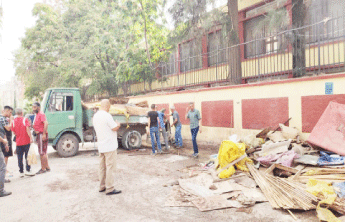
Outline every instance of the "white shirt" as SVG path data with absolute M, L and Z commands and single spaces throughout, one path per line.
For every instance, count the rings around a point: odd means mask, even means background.
M 103 153 L 115 151 L 118 147 L 117 133 L 116 131 L 112 131 L 112 129 L 118 126 L 118 125 L 114 120 L 112 116 L 108 112 L 101 110 L 100 110 L 94 115 L 93 119 L 93 123 L 94 127 L 97 137 L 98 145 L 98 149 L 100 153 Z

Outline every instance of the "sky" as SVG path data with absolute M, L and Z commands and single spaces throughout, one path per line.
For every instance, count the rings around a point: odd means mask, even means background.
M 4 84 L 9 81 L 15 74 L 15 70 L 13 64 L 13 58 L 14 60 L 13 52 L 20 47 L 20 39 L 24 36 L 26 28 L 32 27 L 35 23 L 35 19 L 32 15 L 32 11 L 34 4 L 42 0 L 0 0 L 0 4 L 2 4 L 3 10 L 3 19 L 2 28 L 0 28 L 1 37 L 0 40 L 0 85 Z

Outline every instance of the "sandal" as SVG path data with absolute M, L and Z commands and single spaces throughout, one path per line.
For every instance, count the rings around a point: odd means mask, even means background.
M 39 174 L 46 173 L 46 170 L 44 170 L 40 169 L 36 174 Z

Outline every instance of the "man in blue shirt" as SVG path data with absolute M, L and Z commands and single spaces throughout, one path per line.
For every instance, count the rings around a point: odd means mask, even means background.
M 166 118 L 165 114 L 164 114 L 166 110 L 164 107 L 161 111 L 157 111 L 159 120 L 159 127 L 162 131 L 162 134 L 164 139 L 165 145 L 165 149 L 168 150 L 169 150 L 170 147 L 169 146 L 167 134 L 165 126 L 165 122 Z
M 202 132 L 201 126 L 199 126 L 199 121 L 200 123 L 201 118 L 199 110 L 196 110 L 194 106 L 194 103 L 190 103 L 186 110 L 186 121 L 188 118 L 190 122 L 190 126 L 192 137 L 193 146 L 194 152 L 193 157 L 198 157 L 198 148 L 196 140 L 197 135 L 199 131 Z
M 182 126 L 179 115 L 174 106 L 173 106 L 170 108 L 172 113 L 173 119 L 173 126 L 175 126 L 175 145 L 178 147 L 176 148 L 181 148 L 183 145 L 181 132 Z

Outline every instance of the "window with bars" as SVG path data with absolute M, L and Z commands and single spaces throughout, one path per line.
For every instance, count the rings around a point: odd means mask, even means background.
M 175 74 L 176 72 L 176 65 L 177 67 L 176 60 L 176 56 L 175 52 L 171 52 L 167 62 L 164 62 L 160 63 L 160 71 L 162 76 L 171 75 Z
M 222 64 L 226 62 L 226 46 L 224 38 L 222 34 L 221 30 L 219 30 L 208 34 L 208 50 L 207 48 L 208 54 L 208 64 L 209 66 L 213 66 L 217 64 Z
M 202 66 L 202 50 L 201 41 L 199 40 L 192 40 L 187 42 L 180 45 L 180 71 L 183 72 L 189 71 L 195 69 L 201 68 Z
M 307 43 L 314 43 L 320 41 L 332 40 L 332 39 L 341 37 L 345 35 L 344 28 L 344 17 L 345 7 L 345 1 L 341 0 L 311 0 L 308 6 L 306 21 L 306 25 L 311 25 L 305 33 Z
M 264 25 L 264 16 L 259 16 L 246 22 L 244 28 L 244 36 L 246 44 L 245 45 L 245 57 L 250 58 L 278 52 L 285 49 L 287 47 L 286 40 L 284 34 L 278 34 L 278 32 L 273 30 L 277 30 L 277 28 L 269 28 Z M 282 31 L 286 28 L 282 27 L 281 26 L 278 31 Z

